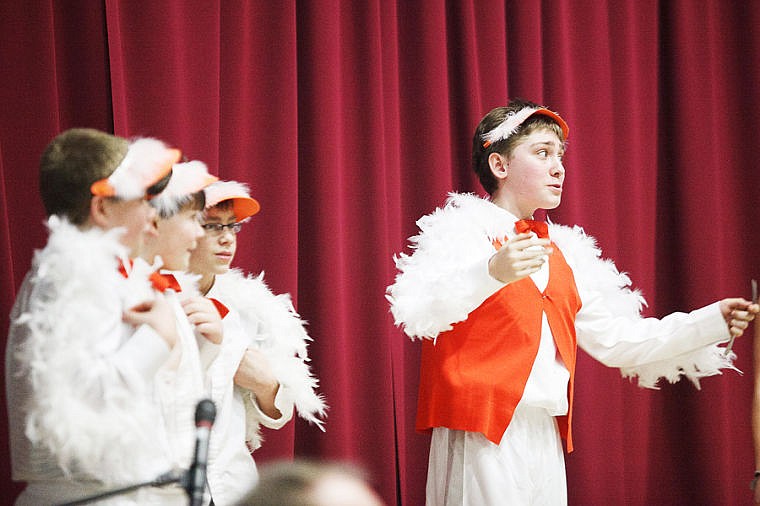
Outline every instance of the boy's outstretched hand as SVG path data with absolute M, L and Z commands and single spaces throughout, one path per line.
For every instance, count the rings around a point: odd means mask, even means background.
M 750 323 L 760 311 L 760 305 L 753 303 L 742 298 L 728 298 L 720 301 L 719 306 L 722 314 L 729 328 L 730 336 L 737 337 L 741 336 L 748 327 Z

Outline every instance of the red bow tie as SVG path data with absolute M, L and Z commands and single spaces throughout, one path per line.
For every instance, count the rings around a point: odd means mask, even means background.
M 172 289 L 176 292 L 181 292 L 181 287 L 178 282 L 176 278 L 171 274 L 164 274 L 157 272 L 153 272 L 150 276 L 150 280 L 154 288 L 158 291 L 163 292 L 168 289 Z
M 124 278 L 128 278 L 129 276 L 128 271 L 127 273 L 127 268 L 122 260 L 120 258 L 119 263 L 118 271 Z M 131 269 L 133 263 L 131 259 L 127 260 Z
M 533 232 L 540 238 L 549 238 L 548 230 L 548 226 L 546 222 L 541 221 L 529 220 L 520 220 L 515 223 L 515 228 L 518 233 Z
M 158 272 L 153 272 L 149 277 L 153 288 L 160 292 L 164 292 L 165 290 L 170 288 L 177 292 L 181 292 L 181 287 L 175 277 L 171 274 L 162 274 Z M 118 269 L 122 276 L 128 279 L 129 275 L 127 267 L 121 260 Z M 129 258 L 128 263 L 130 270 L 134 262 Z
M 229 309 L 222 303 L 218 300 L 214 298 L 209 298 L 209 300 L 213 303 L 220 315 L 222 319 L 229 313 Z

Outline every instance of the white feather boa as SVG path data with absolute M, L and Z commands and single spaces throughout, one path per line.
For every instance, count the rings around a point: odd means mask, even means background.
M 435 339 L 440 333 L 450 330 L 453 324 L 462 321 L 489 296 L 505 285 L 485 275 L 473 275 L 472 266 L 490 257 L 494 252 L 491 240 L 504 237 L 512 230 L 513 222 L 504 211 L 491 203 L 472 195 L 451 193 L 445 207 L 437 209 L 431 214 L 424 216 L 416 222 L 421 232 L 409 240 L 414 251 L 412 255 L 402 253 L 394 259 L 399 271 L 392 286 L 388 287 L 387 295 L 395 321 L 411 337 Z
M 493 254 L 492 240 L 513 234 L 514 224 L 510 215 L 489 201 L 470 194 L 451 193 L 445 206 L 418 220 L 420 233 L 410 239 L 413 255 L 401 254 L 394 260 L 399 271 L 393 284 L 386 291 L 395 321 L 410 337 L 435 339 L 440 333 L 451 329 L 453 324 L 465 320 L 468 314 L 504 285 L 490 278 L 484 271 L 485 260 Z M 586 235 L 581 228 L 551 224 L 549 235 L 563 253 L 572 269 L 578 286 L 601 293 L 610 315 L 639 320 L 644 300 L 639 292 L 630 288 L 631 283 L 628 275 L 619 272 L 612 261 L 603 259 L 594 239 Z M 713 344 L 667 360 L 621 368 L 624 377 L 638 377 L 638 385 L 655 389 L 660 377 L 674 383 L 685 375 L 699 388 L 699 378 L 720 373 L 720 368 L 732 368 L 733 356 L 723 357 L 723 348 Z
M 323 420 L 327 407 L 322 396 L 316 392 L 318 381 L 311 372 L 308 363 L 307 343 L 312 340 L 308 335 L 304 327 L 305 323 L 295 311 L 289 294 L 275 295 L 264 282 L 262 272 L 259 276 L 244 275 L 240 270 L 234 269 L 225 274 L 216 276 L 213 288 L 209 295 L 217 299 L 240 315 L 242 323 L 249 338 L 267 357 L 280 384 L 288 389 L 294 400 L 294 404 L 300 417 L 316 425 L 323 430 Z M 249 424 L 247 438 L 256 446 L 260 440 L 258 424 Z M 247 409 L 253 409 L 247 405 Z
M 157 425 L 160 415 L 151 399 L 150 388 L 136 371 L 132 375 L 126 365 L 113 363 L 114 354 L 133 331 L 120 321 L 125 304 L 134 303 L 134 293 L 151 293 L 146 276 L 135 275 L 128 280 L 118 273 L 118 257 L 125 258 L 126 252 L 118 241 L 119 230 L 104 232 L 98 229 L 82 231 L 65 221 L 53 217 L 48 220 L 50 235 L 46 247 L 35 253 L 33 265 L 17 301 L 11 326 L 9 349 L 13 354 L 11 371 L 12 383 L 26 392 L 27 400 L 24 406 L 26 436 L 36 448 L 33 452 L 46 451 L 63 473 L 92 478 L 105 482 L 132 482 L 156 476 L 156 472 L 168 469 L 169 464 Z M 11 412 L 22 407 L 11 406 Z

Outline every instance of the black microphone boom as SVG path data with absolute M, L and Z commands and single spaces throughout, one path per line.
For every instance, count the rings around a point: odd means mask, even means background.
M 93 495 L 68 502 L 60 503 L 56 506 L 72 506 L 85 504 L 101 500 L 108 497 L 116 496 L 132 492 L 144 487 L 161 487 L 175 483 L 180 483 L 188 495 L 190 506 L 202 506 L 206 482 L 206 471 L 208 456 L 210 434 L 216 415 L 216 409 L 212 400 L 204 399 L 197 404 L 195 413 L 196 439 L 195 453 L 192 465 L 186 472 L 181 470 L 173 470 L 163 474 L 153 480 L 104 491 Z
M 184 484 L 187 477 L 187 472 L 180 470 L 173 470 L 159 476 L 153 480 L 135 484 L 129 485 L 114 489 L 102 491 L 93 495 L 70 501 L 63 503 L 57 503 L 56 506 L 77 506 L 103 500 L 103 499 L 114 496 L 118 496 L 132 492 L 145 487 L 163 487 L 170 484 L 179 483 Z
M 185 488 L 189 497 L 189 502 L 190 506 L 201 506 L 203 502 L 206 480 L 206 471 L 208 456 L 210 434 L 216 415 L 216 409 L 212 400 L 204 399 L 198 403 L 195 411 L 196 441 L 195 452 L 193 462 L 187 474 L 187 481 Z

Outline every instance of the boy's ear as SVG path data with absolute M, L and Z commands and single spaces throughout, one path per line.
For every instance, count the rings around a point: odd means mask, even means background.
M 107 197 L 97 196 L 92 196 L 90 203 L 90 220 L 92 224 L 102 228 L 108 228 L 112 211 L 111 202 Z
M 497 153 L 491 153 L 488 158 L 488 163 L 491 171 L 495 177 L 499 179 L 503 179 L 507 177 L 508 169 L 508 162 L 501 154 Z

